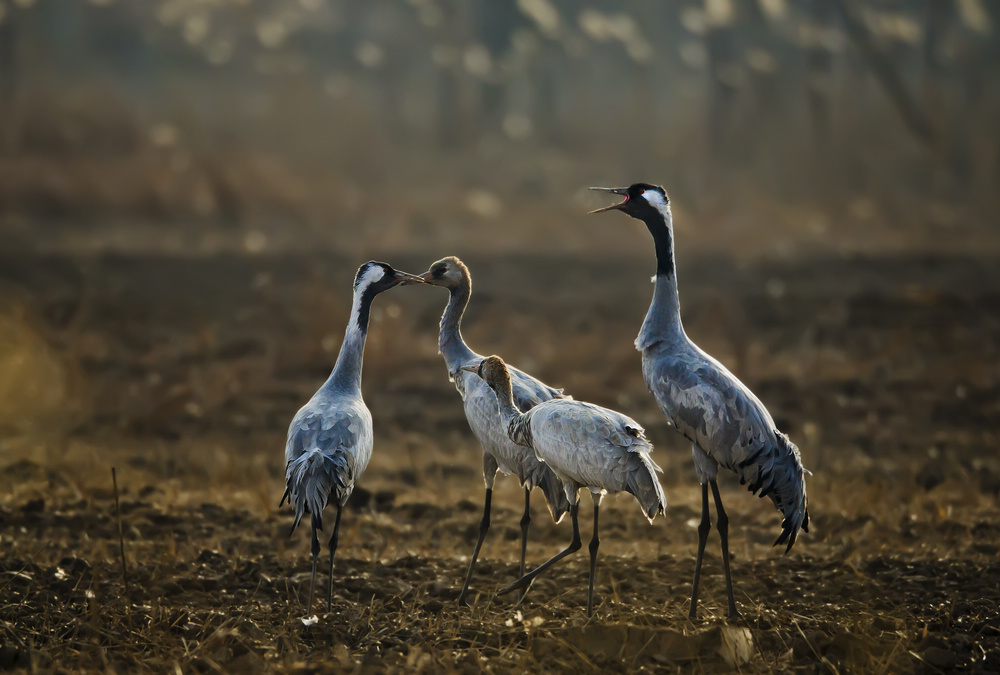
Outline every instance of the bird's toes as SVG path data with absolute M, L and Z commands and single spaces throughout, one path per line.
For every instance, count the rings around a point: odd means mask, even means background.
M 505 588 L 500 590 L 497 594 L 498 596 L 505 595 L 519 589 L 527 589 L 527 588 L 531 581 L 531 579 L 526 579 L 522 577 L 522 578 Z

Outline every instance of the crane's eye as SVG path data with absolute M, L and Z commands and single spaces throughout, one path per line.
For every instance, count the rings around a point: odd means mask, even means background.
M 439 267 L 434 269 L 432 274 L 435 279 L 439 279 L 443 277 L 445 271 L 443 267 Z

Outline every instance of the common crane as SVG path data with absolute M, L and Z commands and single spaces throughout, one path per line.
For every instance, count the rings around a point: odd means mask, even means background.
M 285 448 L 286 470 L 286 488 L 279 507 L 288 499 L 296 511 L 289 536 L 295 531 L 305 513 L 311 514 L 312 536 L 312 567 L 308 611 L 311 611 L 320 545 L 317 532 L 322 529 L 322 512 L 331 500 L 337 508 L 335 524 L 329 543 L 330 555 L 328 599 L 328 612 L 332 609 L 332 576 L 342 511 L 371 458 L 373 443 L 372 417 L 362 398 L 361 385 L 363 354 L 372 302 L 376 295 L 395 286 L 423 282 L 420 277 L 396 270 L 384 263 L 368 262 L 359 268 L 354 283 L 352 308 L 343 343 L 331 375 L 313 396 L 296 414 L 290 424 Z
M 710 527 L 708 499 L 709 485 L 715 502 L 728 600 L 728 618 L 738 618 L 731 577 L 728 541 L 728 520 L 716 481 L 720 465 L 738 475 L 741 484 L 749 484 L 748 489 L 761 497 L 768 496 L 783 516 L 782 531 L 774 545 L 786 544 L 786 553 L 795 542 L 799 529 L 808 532 L 808 512 L 804 472 L 798 448 L 777 428 L 770 414 L 756 396 L 720 363 L 688 339 L 681 322 L 674 257 L 672 216 L 668 197 L 662 187 L 639 183 L 626 188 L 591 188 L 624 196 L 624 201 L 591 212 L 618 210 L 644 222 L 654 240 L 657 263 L 653 299 L 634 345 L 642 354 L 644 380 L 670 424 L 692 442 L 693 459 L 702 490 L 702 517 L 698 528 L 699 540 L 689 616 L 695 618 L 703 555 Z
M 524 488 L 524 511 L 521 521 L 521 547 L 520 574 L 524 575 L 528 528 L 530 521 L 530 496 L 532 487 L 538 486 L 545 496 L 552 519 L 558 524 L 570 507 L 560 482 L 546 464 L 538 460 L 533 452 L 511 441 L 500 421 L 496 396 L 481 379 L 462 370 L 463 366 L 479 364 L 483 358 L 468 347 L 461 334 L 461 321 L 471 295 L 471 278 L 468 268 L 459 258 L 450 256 L 433 263 L 421 277 L 426 284 L 448 288 L 450 296 L 440 323 L 439 352 L 443 357 L 450 377 L 463 399 L 464 411 L 471 429 L 483 448 L 483 474 L 486 488 L 485 503 L 477 541 L 459 599 L 459 604 L 468 604 L 466 599 L 475 565 L 490 524 L 492 492 L 497 472 L 516 476 Z M 513 382 L 512 389 L 516 407 L 523 412 L 544 401 L 567 398 L 561 389 L 555 389 L 515 368 L 510 368 Z
M 599 544 L 598 528 L 600 503 L 605 493 L 633 493 L 649 522 L 666 508 L 666 498 L 656 475 L 659 468 L 650 457 L 652 446 L 645 437 L 643 428 L 631 418 L 612 410 L 581 401 L 558 399 L 542 402 L 522 414 L 514 404 L 510 373 L 500 356 L 491 356 L 474 365 L 462 366 L 463 370 L 474 372 L 490 386 L 499 402 L 499 416 L 508 436 L 519 445 L 533 449 L 536 455 L 548 465 L 560 480 L 569 503 L 573 529 L 573 539 L 569 546 L 498 593 L 502 595 L 517 589 L 526 589 L 537 575 L 581 547 L 578 519 L 579 488 L 589 488 L 594 503 L 593 534 L 590 544 L 590 568 L 587 613 L 592 617 L 596 562 Z

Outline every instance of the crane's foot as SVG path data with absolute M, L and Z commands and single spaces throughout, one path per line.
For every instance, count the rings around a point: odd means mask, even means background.
M 505 595 L 519 589 L 523 591 L 518 602 L 519 605 L 523 598 L 534 579 L 534 578 L 531 574 L 527 574 L 516 581 L 512 584 L 497 592 L 498 597 L 499 596 Z
M 525 598 L 530 587 L 533 582 L 533 579 L 528 581 L 526 586 L 520 589 L 517 600 L 514 606 L 519 607 L 522 605 Z
M 465 593 L 464 593 L 459 596 L 457 603 L 461 607 L 472 607 L 468 600 Z

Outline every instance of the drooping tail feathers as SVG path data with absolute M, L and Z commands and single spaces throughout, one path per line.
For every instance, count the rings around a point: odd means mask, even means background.
M 777 443 L 764 445 L 737 466 L 741 484 L 748 484 L 749 491 L 761 497 L 768 496 L 783 516 L 782 531 L 775 542 L 775 546 L 786 544 L 786 554 L 795 543 L 799 529 L 808 533 L 809 519 L 804 471 L 799 450 L 784 433 L 775 432 Z
M 339 504 L 347 483 L 343 478 L 347 467 L 338 462 L 338 453 L 332 456 L 317 449 L 313 449 L 286 463 L 286 488 L 281 504 L 287 498 L 294 507 L 295 515 L 289 536 L 295 531 L 305 513 L 310 513 L 313 528 L 322 531 L 322 512 L 333 496 Z
M 544 470 L 536 485 L 544 494 L 549 511 L 554 522 L 559 523 L 569 510 L 571 505 L 566 496 L 564 487 L 562 481 L 556 476 L 552 470 L 543 464 Z
M 661 484 L 657 477 L 657 472 L 662 473 L 662 469 L 657 465 L 652 460 L 647 452 L 629 452 L 626 462 L 625 490 L 634 495 L 650 523 L 659 514 L 665 511 L 667 500 Z

